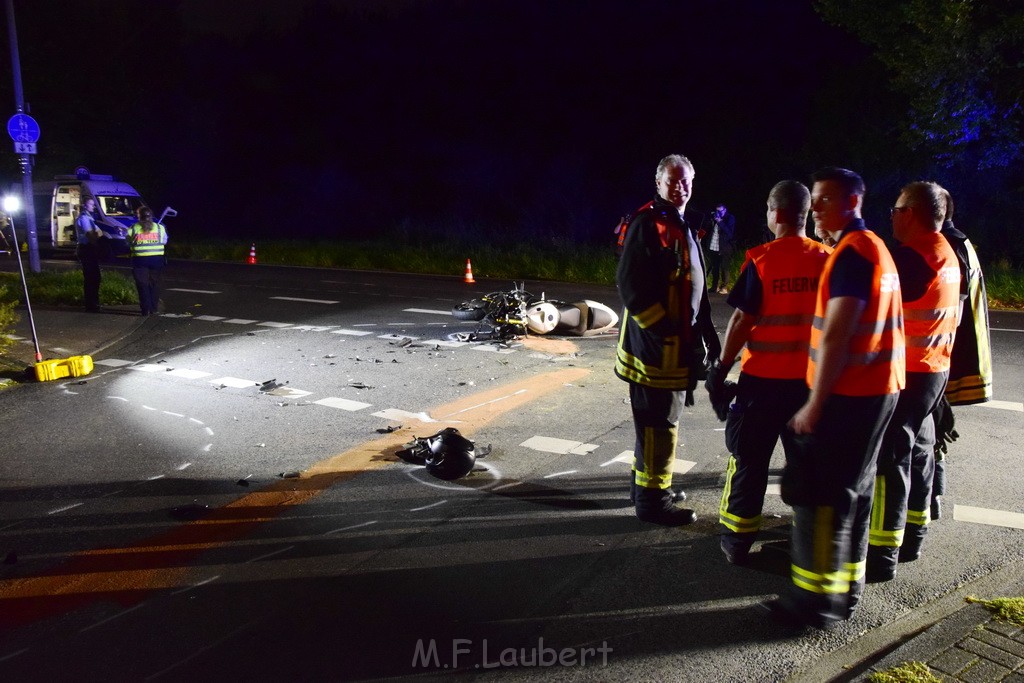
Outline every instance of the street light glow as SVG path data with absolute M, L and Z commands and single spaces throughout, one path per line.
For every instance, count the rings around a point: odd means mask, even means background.
M 3 211 L 8 214 L 14 213 L 20 210 L 21 204 L 20 199 L 14 195 L 6 195 L 2 201 Z

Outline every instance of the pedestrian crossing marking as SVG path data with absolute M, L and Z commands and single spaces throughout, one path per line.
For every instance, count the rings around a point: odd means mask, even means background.
M 124 360 L 120 359 L 111 358 L 107 359 L 98 360 L 94 361 L 94 365 L 100 365 L 108 367 L 115 367 L 113 368 L 122 367 L 127 365 L 131 365 L 133 361 Z
M 330 305 L 339 303 L 339 301 L 292 297 L 274 296 L 276 297 L 268 297 L 273 300 L 277 300 L 307 303 L 314 303 Z
M 258 326 L 261 326 L 273 328 L 285 328 L 290 327 L 294 324 L 290 323 L 286 323 L 270 321 L 267 321 L 258 323 Z
M 331 333 L 336 334 L 348 335 L 353 336 L 364 336 L 372 334 L 372 331 L 367 331 L 348 329 L 344 329 L 332 330 L 331 329 Z
M 227 319 L 223 321 L 225 323 L 243 325 L 247 325 L 259 322 L 255 320 L 234 318 L 232 319 Z
M 634 460 L 634 451 L 623 451 L 614 458 L 601 464 L 602 468 L 617 462 L 632 464 Z
M 569 440 L 550 437 L 538 436 L 533 436 L 520 444 L 520 446 L 541 452 L 545 452 L 561 454 L 567 454 L 586 455 L 598 448 L 598 444 L 591 444 Z
M 976 404 L 981 407 L 1006 410 L 1018 412 L 1024 412 L 1024 403 L 998 400 L 994 400 L 981 404 Z
M 313 402 L 316 404 L 348 411 L 352 412 L 364 409 L 371 406 L 371 404 L 335 397 L 328 397 Z
M 213 322 L 214 321 L 218 321 L 225 320 L 224 316 L 204 315 L 196 316 L 195 317 L 196 320 L 209 321 Z
M 973 522 L 977 524 L 986 524 L 990 526 L 999 526 L 1011 529 L 1024 529 L 1024 514 L 1017 512 L 1008 512 L 1004 510 L 990 510 L 986 508 L 971 507 L 970 505 L 953 505 L 953 519 L 959 522 Z
M 404 411 L 399 409 L 389 408 L 372 414 L 373 416 L 396 421 L 402 421 L 412 419 L 425 423 L 437 422 L 425 412 L 415 413 Z
M 172 376 L 181 377 L 187 379 L 198 379 L 203 377 L 207 377 L 213 374 L 213 373 L 182 368 L 169 371 L 167 374 Z
M 219 384 L 231 388 L 245 388 L 258 385 L 258 382 L 227 376 L 208 381 L 215 385 Z
M 155 364 L 140 364 L 136 365 L 132 365 L 129 369 L 136 371 L 152 373 L 159 372 L 165 372 L 167 368 L 165 365 Z
M 321 326 L 315 325 L 296 325 L 290 329 L 305 331 L 315 332 L 319 332 L 328 331 L 337 326 L 333 325 Z

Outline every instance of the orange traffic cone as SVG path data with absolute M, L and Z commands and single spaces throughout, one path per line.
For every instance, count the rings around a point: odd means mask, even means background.
M 249 255 L 247 259 L 247 264 L 253 265 L 257 263 L 255 244 L 253 243 L 250 250 Z
M 464 279 L 464 283 L 475 283 L 475 280 L 472 271 L 471 263 L 470 259 L 467 259 L 466 264 Z

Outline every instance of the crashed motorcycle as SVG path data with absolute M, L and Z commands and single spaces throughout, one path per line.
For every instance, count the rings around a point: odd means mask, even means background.
M 539 335 L 551 334 L 558 335 L 587 336 L 606 333 L 619 322 L 618 314 L 606 305 L 588 299 L 571 303 L 546 298 L 543 293 L 538 298 L 525 290 L 525 282 L 513 283 L 513 290 L 488 293 L 480 298 L 460 303 L 453 307 L 452 314 L 457 320 L 482 323 L 469 338 L 477 340 L 510 339 L 531 333 Z

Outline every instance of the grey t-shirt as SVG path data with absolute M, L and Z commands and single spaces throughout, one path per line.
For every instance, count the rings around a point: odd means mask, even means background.
M 690 325 L 695 325 L 700 306 L 705 285 L 705 274 L 701 263 L 699 251 L 700 248 L 696 241 L 692 232 L 687 225 L 685 229 L 688 243 L 688 250 L 690 257 L 690 274 L 692 283 L 691 302 L 691 306 L 693 313 L 693 318 Z M 680 215 L 682 219 L 682 213 Z

